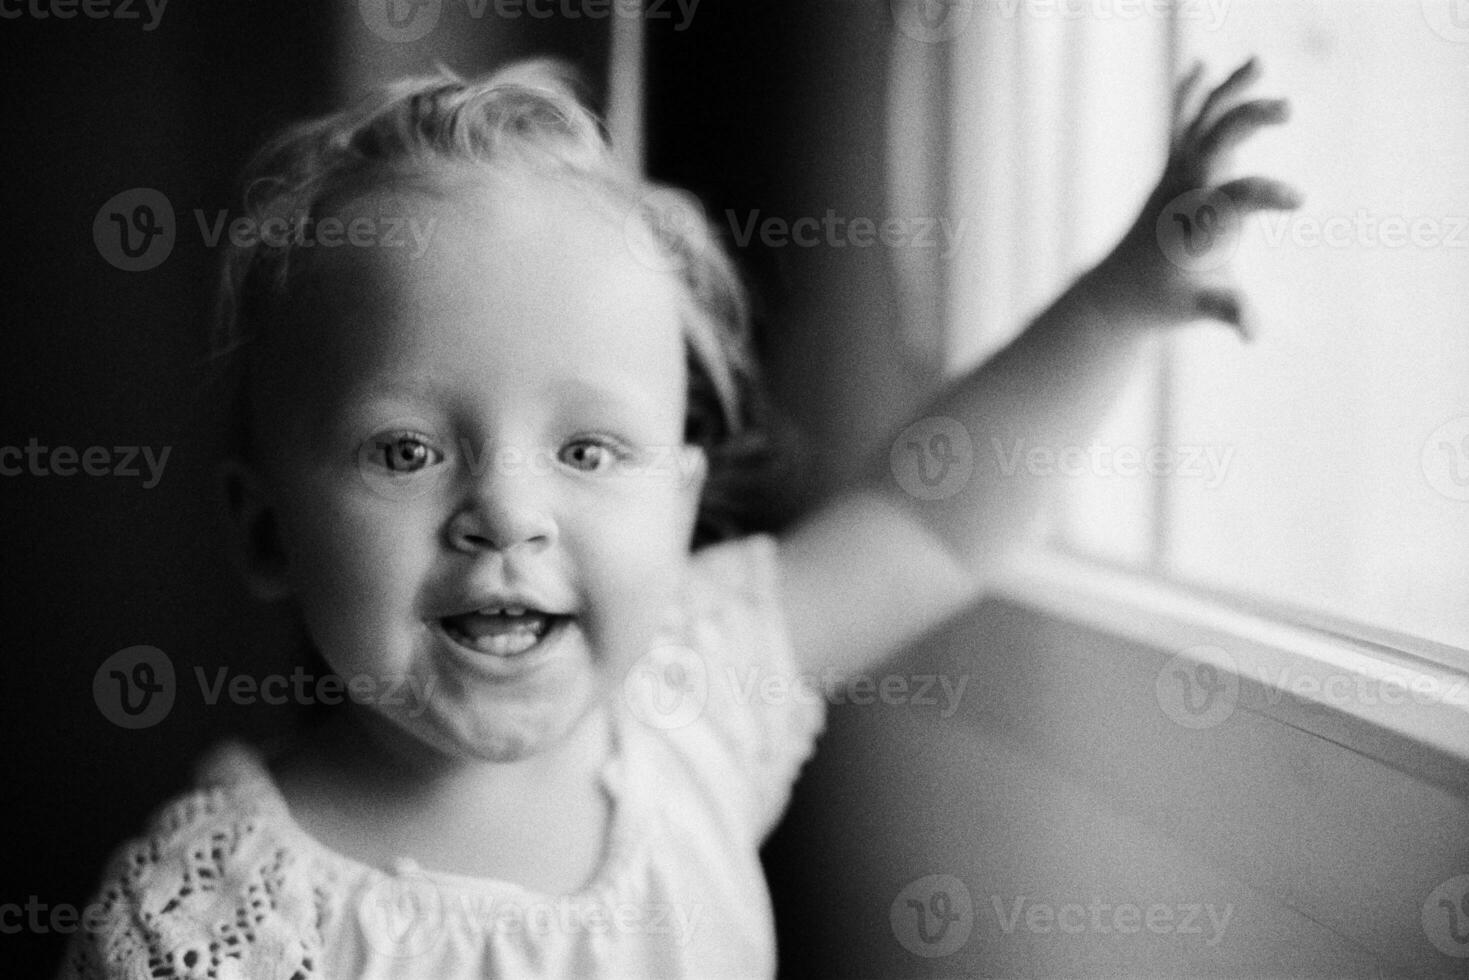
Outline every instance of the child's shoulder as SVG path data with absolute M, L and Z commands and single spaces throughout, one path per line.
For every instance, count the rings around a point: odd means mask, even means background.
M 755 609 L 774 605 L 776 598 L 776 540 L 768 534 L 753 534 L 708 545 L 694 552 L 690 564 L 689 587 L 693 611 L 707 615 L 721 607 L 733 604 Z
M 153 977 L 312 976 L 320 945 L 319 925 L 329 914 L 329 895 L 308 871 L 306 857 L 293 842 L 283 805 L 257 753 L 241 744 L 224 743 L 207 754 L 199 765 L 194 787 L 155 810 L 143 833 L 114 851 L 86 919 L 68 951 L 62 977 Z
M 791 787 L 825 726 L 825 703 L 818 678 L 802 675 L 792 649 L 778 593 L 775 539 L 763 533 L 706 546 L 692 555 L 686 601 L 679 605 L 677 619 L 627 675 L 622 696 L 629 710 L 644 726 L 659 731 L 665 744 L 682 755 L 683 771 L 692 772 L 711 797 L 731 804 L 760 839 L 770 831 L 788 801 Z

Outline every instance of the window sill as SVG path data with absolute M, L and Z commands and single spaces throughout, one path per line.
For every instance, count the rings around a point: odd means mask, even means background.
M 1161 707 L 1187 728 L 1209 728 L 1237 710 L 1265 716 L 1462 792 L 1469 779 L 1469 673 L 1418 647 L 1347 635 L 1321 623 L 1252 611 L 1208 593 L 1048 549 L 1027 555 L 997 587 L 1000 597 L 1043 614 L 1128 640 L 1158 653 L 1157 698 Z

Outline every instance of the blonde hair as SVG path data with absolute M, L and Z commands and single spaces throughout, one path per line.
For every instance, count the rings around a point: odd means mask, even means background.
M 629 172 L 615 157 L 599 121 L 576 96 L 573 74 L 556 61 L 536 60 L 517 64 L 469 81 L 440 66 L 435 74 L 396 81 L 350 109 L 296 125 L 265 144 L 242 175 L 244 215 L 258 227 L 287 215 L 316 220 L 328 205 L 364 194 L 375 183 L 443 163 L 528 170 L 584 185 L 639 227 L 640 237 L 655 243 L 687 293 L 682 323 L 690 378 L 684 439 L 705 449 L 710 464 L 695 537 L 695 546 L 741 533 L 739 515 L 750 470 L 768 465 L 771 449 L 759 422 L 765 411 L 749 340 L 749 303 L 734 266 L 696 205 Z M 212 347 L 215 355 L 239 362 L 235 450 L 248 456 L 249 345 L 280 319 L 304 256 L 286 239 L 230 244 L 224 258 Z M 657 204 L 683 201 L 682 220 L 669 222 Z M 245 347 L 245 358 L 231 357 Z

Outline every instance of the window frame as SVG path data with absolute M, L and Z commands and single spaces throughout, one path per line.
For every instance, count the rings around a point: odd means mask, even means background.
M 1299 606 L 1284 599 L 1247 594 L 1184 579 L 1168 569 L 1169 481 L 1159 478 L 1151 483 L 1145 561 L 1136 568 L 1065 541 L 1065 516 L 1042 546 L 1028 553 L 998 581 L 992 595 L 1044 615 L 1130 641 L 1156 653 L 1160 675 L 1177 656 L 1190 661 L 1189 650 L 1212 646 L 1228 652 L 1238 686 L 1235 710 L 1249 711 L 1313 734 L 1451 788 L 1461 789 L 1469 763 L 1469 650 Z M 1175 444 L 1177 337 L 1162 337 L 1157 360 L 1139 368 L 1150 371 L 1152 411 L 1146 424 L 1155 445 Z M 1181 73 L 1184 40 L 1175 2 L 1166 25 L 1164 66 L 1170 92 Z M 1422 694 L 1381 685 L 1385 675 L 1421 685 Z M 1357 692 L 1356 698 L 1336 696 L 1344 686 Z

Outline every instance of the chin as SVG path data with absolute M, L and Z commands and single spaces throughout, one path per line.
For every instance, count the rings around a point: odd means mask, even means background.
M 430 743 L 447 755 L 465 760 L 505 764 L 523 761 L 560 745 L 575 730 L 591 708 L 588 704 L 554 705 L 499 705 L 474 711 L 466 707 L 437 716 L 431 712 L 411 722 L 408 727 L 415 736 Z

